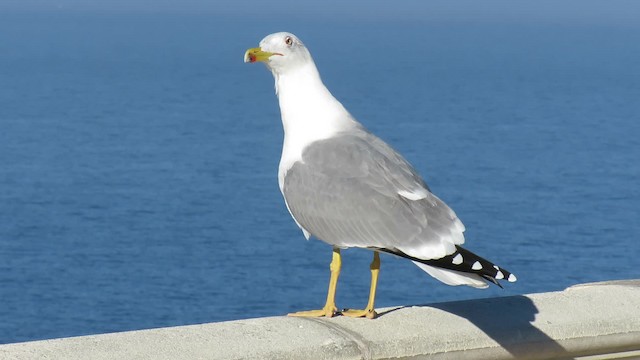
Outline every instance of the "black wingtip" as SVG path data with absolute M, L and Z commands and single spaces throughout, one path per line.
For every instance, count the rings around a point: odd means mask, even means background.
M 484 279 L 502 288 L 504 287 L 497 280 L 505 280 L 509 282 L 514 282 L 518 279 L 510 272 L 475 254 L 459 246 L 456 246 L 456 251 L 450 255 L 437 259 L 431 259 L 427 260 L 419 259 L 404 253 L 399 250 L 379 249 L 378 250 L 393 254 L 431 266 L 451 270 L 475 274 L 479 275 Z

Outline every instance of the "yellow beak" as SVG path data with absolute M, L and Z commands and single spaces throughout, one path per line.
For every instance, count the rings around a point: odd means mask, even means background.
M 251 62 L 249 63 L 260 62 L 267 62 L 270 57 L 274 55 L 278 55 L 282 56 L 282 54 L 263 51 L 261 48 L 257 47 L 258 48 L 253 48 L 249 49 L 245 52 L 244 59 L 244 63 Z

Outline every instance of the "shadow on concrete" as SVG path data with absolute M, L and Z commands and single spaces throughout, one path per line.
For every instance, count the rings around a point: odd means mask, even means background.
M 551 357 L 570 358 L 566 350 L 553 339 L 533 325 L 538 309 L 530 299 L 524 296 L 505 297 L 434 304 L 428 306 L 436 308 L 467 319 L 494 340 L 515 357 L 526 357 L 534 354 L 540 358 Z
M 540 330 L 533 324 L 538 310 L 534 303 L 528 298 L 524 296 L 503 297 L 422 305 L 418 306 L 429 307 L 439 309 L 468 320 L 490 337 L 516 358 L 531 358 L 533 354 L 535 358 L 555 358 L 568 359 L 572 358 L 565 349 L 552 338 Z M 399 309 L 393 309 L 380 315 L 382 316 Z

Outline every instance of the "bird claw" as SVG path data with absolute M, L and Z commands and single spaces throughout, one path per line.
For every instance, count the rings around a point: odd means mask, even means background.
M 378 315 L 376 311 L 372 308 L 366 308 L 368 309 L 360 310 L 350 309 L 346 309 L 341 312 L 344 316 L 356 318 L 365 317 L 369 319 L 375 319 Z
M 325 307 L 325 308 L 317 310 L 302 311 L 298 312 L 292 313 L 287 314 L 287 316 L 300 317 L 329 317 L 327 318 L 334 317 L 337 313 L 337 308 L 335 307 Z

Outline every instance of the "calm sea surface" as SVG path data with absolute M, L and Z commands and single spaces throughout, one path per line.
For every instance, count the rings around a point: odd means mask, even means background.
M 467 227 L 467 247 L 517 274 L 519 282 L 485 290 L 449 287 L 436 281 L 410 263 L 384 255 L 377 302 L 380 307 L 559 290 L 576 283 L 640 277 L 640 25 L 517 22 L 427 21 L 420 23 L 312 23 L 244 21 L 203 16 L 94 16 L 78 15 L 0 15 L 0 343 L 275 315 L 322 306 L 327 285 L 330 248 L 319 241 L 305 241 L 285 209 L 276 180 L 283 133 L 271 76 L 263 66 L 242 64 L 243 53 L 270 32 L 288 30 L 297 33 L 309 47 L 328 87 L 360 121 L 399 150 L 419 169 L 436 194 L 454 208 Z M 339 289 L 338 305 L 351 308 L 365 305 L 369 282 L 369 251 L 347 250 Z

